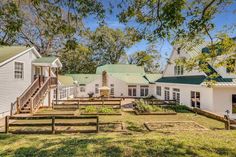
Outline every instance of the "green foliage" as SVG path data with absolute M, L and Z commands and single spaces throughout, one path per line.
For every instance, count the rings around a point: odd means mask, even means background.
M 85 108 L 85 112 L 88 113 L 106 113 L 104 114 L 115 113 L 116 112 L 113 108 L 104 106 L 100 107 L 92 106 L 88 106 Z
M 145 103 L 143 99 L 139 100 L 136 100 L 135 103 L 135 109 L 140 112 L 142 113 L 147 112 L 166 112 L 171 110 L 167 109 L 157 106 L 153 105 L 148 105 L 150 104 Z
M 170 105 L 163 108 L 166 108 L 164 109 L 172 110 L 179 113 L 189 113 L 190 111 L 188 107 L 184 105 Z
M 131 47 L 135 42 L 139 40 L 138 36 L 135 31 L 136 30 L 131 29 L 127 29 L 124 33 L 121 29 L 113 29 L 106 26 L 102 26 L 97 28 L 95 32 L 91 32 L 89 39 L 90 39 L 90 43 L 89 45 L 90 49 L 94 52 L 94 59 L 97 61 L 98 65 L 107 64 L 114 64 L 118 63 L 121 57 L 121 56 L 125 55 L 125 49 Z
M 98 110 L 99 113 L 114 113 L 115 112 L 113 108 L 109 107 L 102 106 L 104 107 L 99 107 Z
M 93 54 L 89 48 L 83 45 L 79 44 L 80 45 L 75 45 L 75 48 L 70 50 L 66 49 L 62 49 L 64 50 L 60 52 L 60 59 L 63 65 L 63 67 L 61 72 L 64 73 L 94 73 L 96 68 L 96 64 L 93 60 Z
M 27 45 L 33 46 L 42 54 L 48 55 L 53 53 L 62 49 L 66 46 L 68 48 L 74 48 L 75 41 L 77 44 L 79 38 L 86 29 L 83 24 L 83 19 L 91 15 L 96 17 L 101 21 L 104 16 L 104 10 L 101 2 L 94 0 L 81 0 L 69 1 L 47 0 L 35 0 L 31 1 L 23 1 L 19 3 L 14 1 L 10 3 L 7 1 L 0 2 L 0 22 L 2 27 L 0 27 L 1 31 L 0 38 L 1 43 L 0 44 L 4 43 L 10 45 L 14 44 Z
M 12 45 L 16 40 L 16 36 L 19 32 L 22 26 L 22 19 L 20 15 L 20 12 L 16 4 L 12 2 L 4 3 L 0 2 L 0 33 L 0 45 Z
M 88 113 L 93 113 L 97 112 L 97 108 L 94 106 L 88 106 L 85 108 L 85 112 Z

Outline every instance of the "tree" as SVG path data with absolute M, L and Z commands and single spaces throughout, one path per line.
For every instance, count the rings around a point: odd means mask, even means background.
M 114 64 L 118 63 L 120 59 L 125 53 L 125 49 L 130 47 L 137 41 L 141 39 L 139 37 L 133 29 L 128 29 L 123 32 L 122 30 L 118 29 L 113 29 L 106 26 L 102 26 L 98 28 L 97 28 L 95 32 L 94 31 L 90 37 L 90 42 L 89 44 L 91 49 L 95 54 L 94 59 L 97 61 L 98 65 L 107 64 Z
M 155 56 L 152 54 L 148 53 L 148 51 L 140 51 L 136 52 L 128 57 L 128 63 L 131 64 L 135 64 L 139 66 L 143 66 L 145 71 L 148 72 L 153 73 L 160 72 L 160 70 L 159 59 Z
M 12 42 L 7 41 L 6 45 L 7 44 L 11 45 L 12 44 L 28 45 L 33 46 L 42 54 L 48 55 L 56 51 L 56 52 L 64 48 L 64 45 L 68 42 L 73 42 L 78 40 L 82 33 L 86 29 L 83 23 L 83 19 L 91 15 L 95 15 L 100 19 L 102 19 L 104 15 L 103 7 L 101 3 L 95 0 L 34 0 L 30 1 L 24 0 L 17 0 L 11 3 L 13 5 L 9 5 L 7 0 L 0 4 L 2 7 L 6 6 L 10 6 L 14 9 L 11 9 L 12 12 L 8 12 L 3 10 L 2 16 L 10 20 L 3 19 L 3 26 L 8 26 L 9 21 L 11 25 L 16 23 L 17 25 L 12 26 L 14 30 L 10 30 L 11 36 L 15 36 L 16 41 Z M 9 34 L 9 29 L 2 29 L 4 34 Z M 18 18 L 19 13 L 21 21 L 18 25 L 18 21 L 13 21 Z M 10 17 L 8 17 L 8 13 L 10 13 Z M 2 41 L 5 38 L 1 38 Z
M 119 16 L 119 20 L 124 23 L 128 23 L 130 21 L 135 21 L 140 26 L 137 29 L 142 36 L 150 41 L 159 41 L 165 39 L 180 49 L 186 49 L 190 50 L 195 46 L 204 42 L 208 37 L 210 41 L 207 47 L 209 49 L 209 53 L 201 53 L 197 56 L 190 59 L 183 59 L 182 62 L 188 70 L 198 67 L 198 70 L 206 72 L 210 70 L 206 65 L 230 67 L 229 65 L 232 64 L 232 60 L 236 59 L 235 54 L 236 49 L 235 42 L 225 33 L 216 33 L 216 35 L 212 35 L 212 31 L 215 27 L 213 20 L 215 16 L 223 12 L 226 7 L 233 5 L 235 5 L 235 1 L 229 0 L 203 0 L 199 1 L 183 0 L 134 0 L 133 1 L 125 0 L 119 4 L 122 10 Z M 208 76 L 208 79 L 212 81 L 217 77 L 214 72 Z M 180 61 L 175 61 L 179 63 L 180 65 Z M 221 53 L 218 53 L 220 49 Z
M 91 50 L 87 47 L 83 45 L 79 44 L 80 45 L 76 45 L 76 46 L 73 50 L 71 49 L 64 49 L 59 53 L 60 59 L 63 65 L 62 71 L 60 72 L 65 73 L 94 73 L 96 68 L 96 64 L 93 60 L 93 54 Z
M 20 29 L 22 25 L 22 20 L 19 14 L 19 10 L 15 3 L 10 2 L 8 3 L 4 3 L 0 2 L 0 45 L 11 45 L 16 42 L 17 39 L 16 36 L 20 30 Z

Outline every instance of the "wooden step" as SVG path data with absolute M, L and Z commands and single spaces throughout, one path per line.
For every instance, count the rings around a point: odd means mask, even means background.
M 21 110 L 20 113 L 30 113 L 30 110 Z
M 236 124 L 234 124 L 230 126 L 230 129 L 235 130 L 236 130 Z

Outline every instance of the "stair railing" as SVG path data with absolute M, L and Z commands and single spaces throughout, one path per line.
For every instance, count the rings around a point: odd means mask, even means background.
M 40 82 L 39 78 L 36 78 L 36 79 L 22 94 L 22 95 L 17 98 L 17 113 L 19 113 L 24 104 L 29 100 L 32 95 L 32 92 L 33 94 L 36 90 L 36 89 L 40 87 Z
M 44 98 L 46 93 L 47 93 L 48 90 L 50 90 L 50 83 L 51 79 L 50 77 L 46 79 L 46 80 L 37 93 L 31 98 L 30 103 L 30 107 L 31 113 L 34 113 L 35 111 L 39 107 L 40 103 Z

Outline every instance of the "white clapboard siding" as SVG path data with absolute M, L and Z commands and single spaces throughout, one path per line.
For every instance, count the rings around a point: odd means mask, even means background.
M 37 58 L 35 54 L 32 49 L 29 48 L 29 50 L 27 52 L 11 61 L 4 65 L 0 67 L 0 113 L 2 112 L 9 111 L 10 109 L 10 104 L 13 102 L 15 102 L 17 97 L 21 95 L 26 88 L 31 84 L 32 80 L 32 60 L 36 59 Z M 16 61 L 23 62 L 24 64 L 24 79 L 15 79 L 14 76 L 14 64 Z

